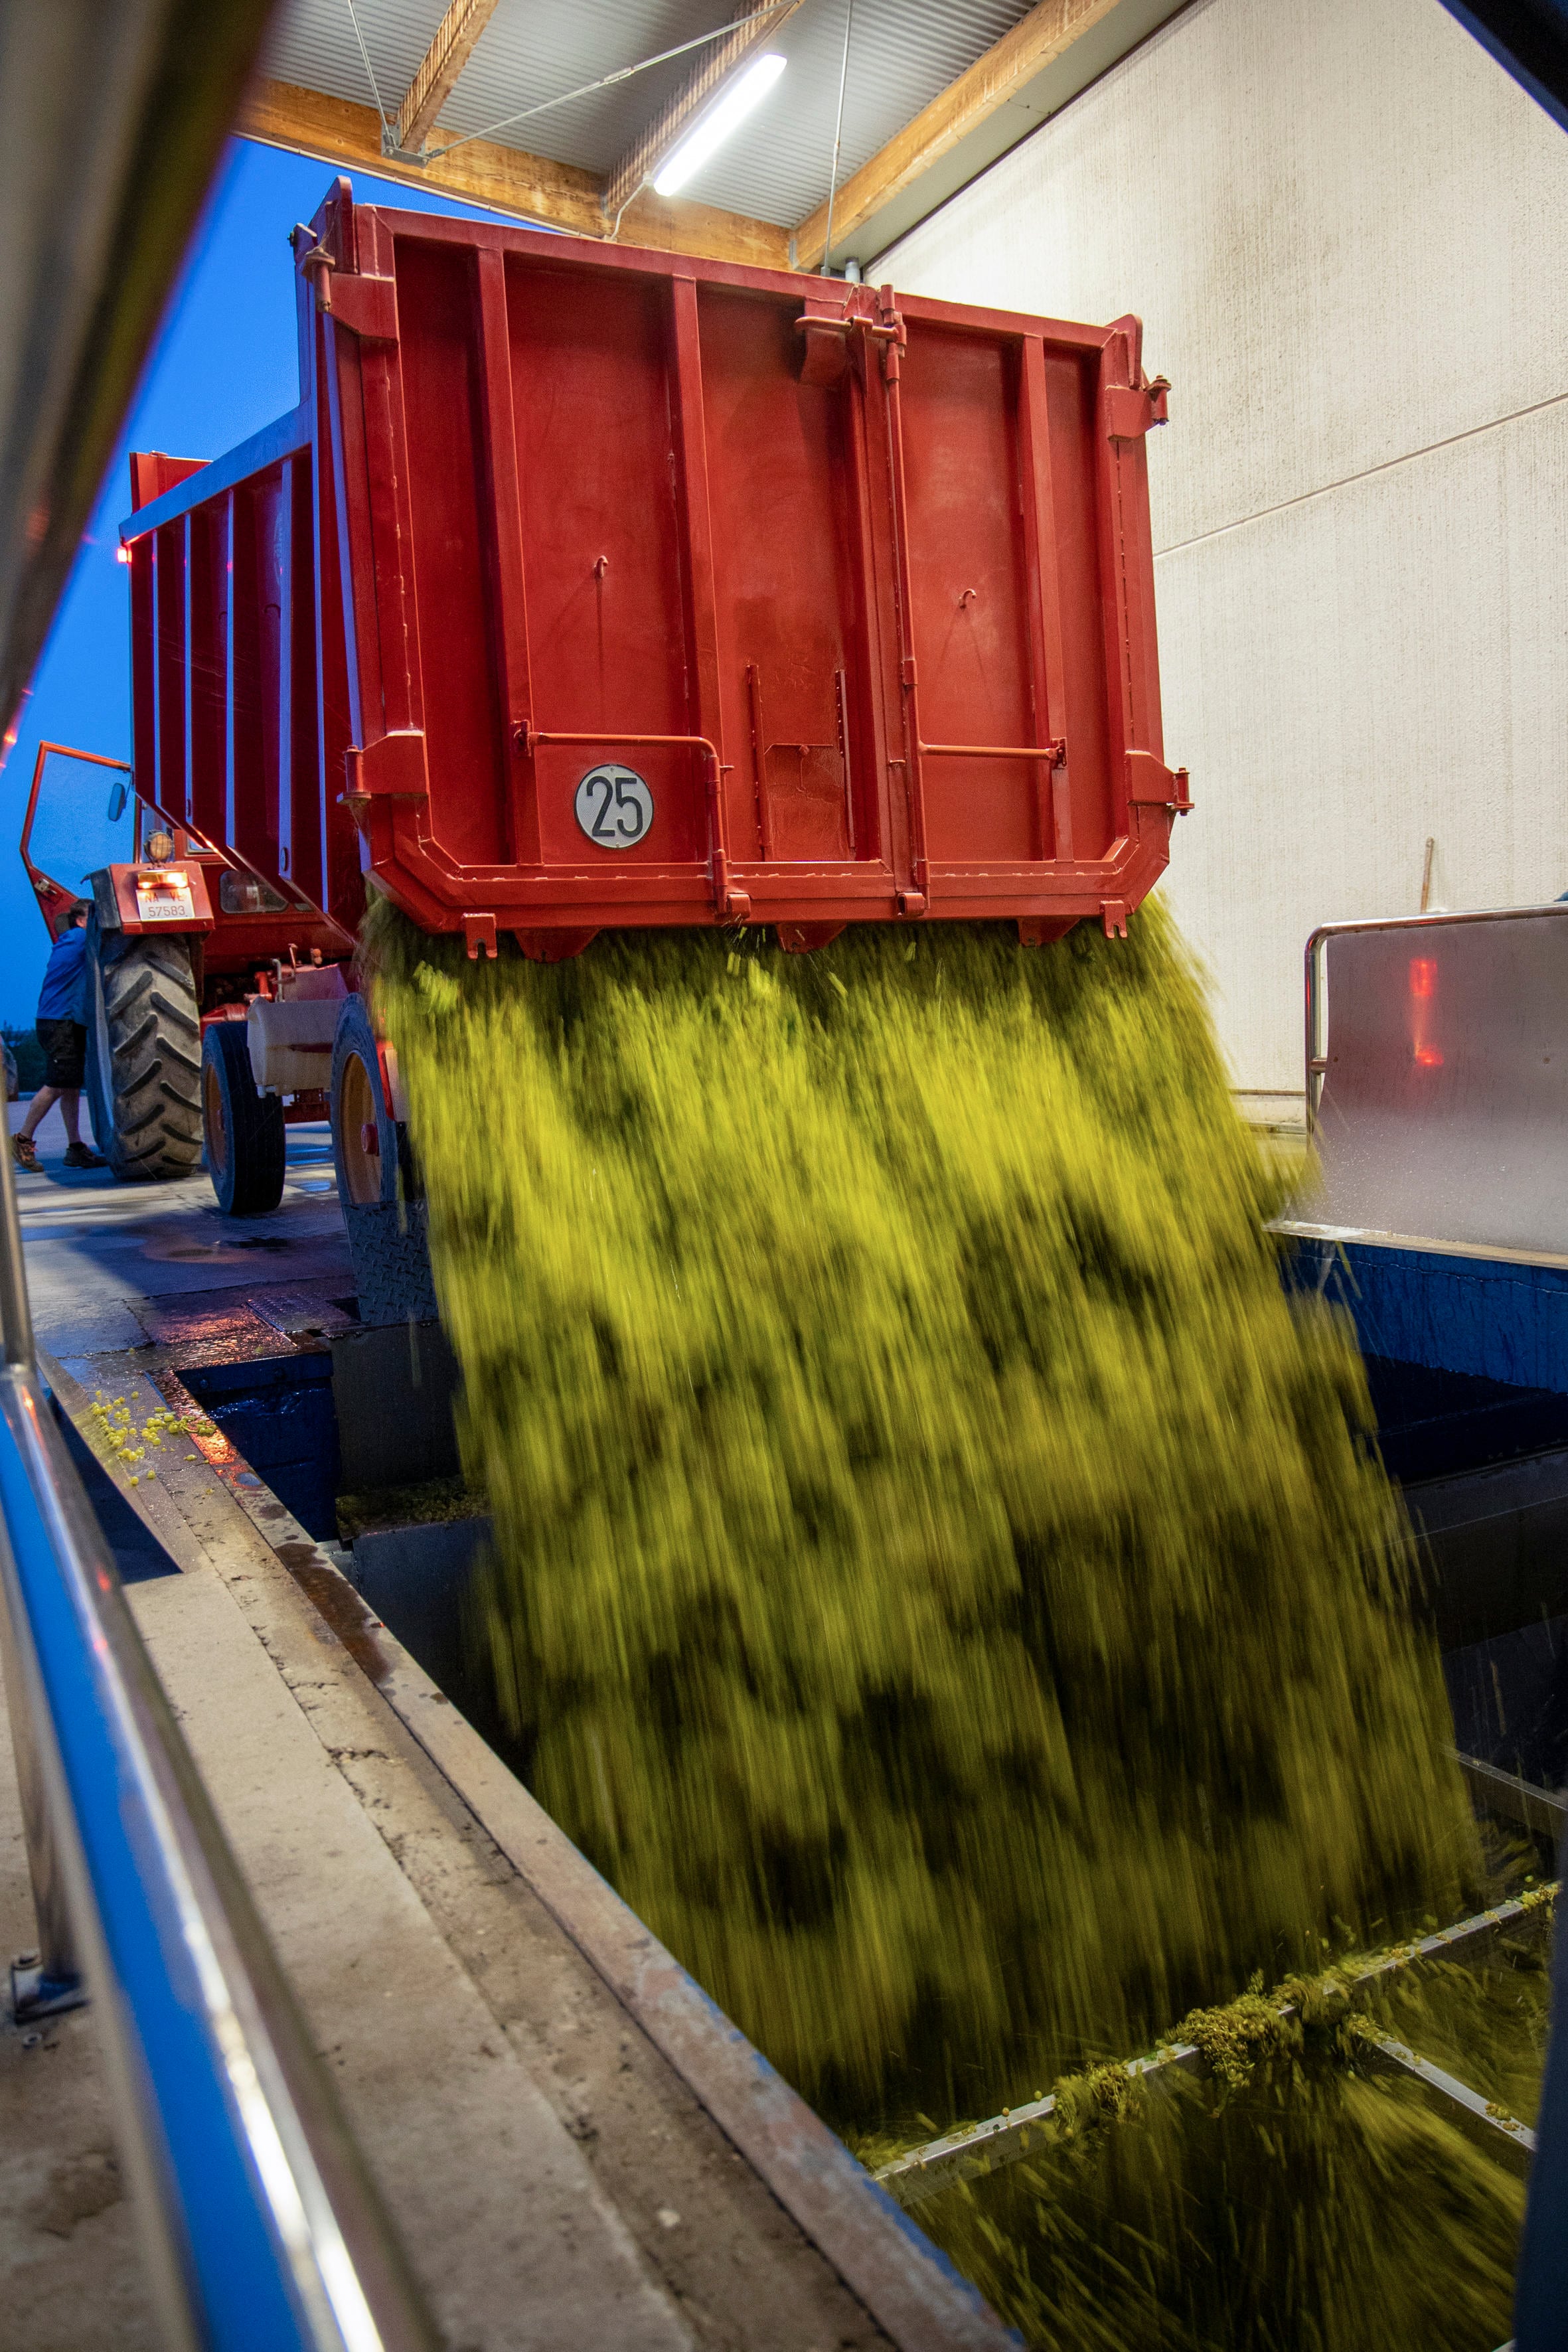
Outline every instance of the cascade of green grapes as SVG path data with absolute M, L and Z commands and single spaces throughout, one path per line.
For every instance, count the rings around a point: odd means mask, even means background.
M 1367 1940 L 1460 1908 L 1475 1866 L 1435 1650 L 1406 1608 L 1407 1535 L 1374 1449 L 1354 1342 L 1326 1307 L 1285 1297 L 1266 1225 L 1277 1194 L 1230 1103 L 1195 976 L 1157 904 L 1113 942 L 1083 927 L 1057 948 L 1026 949 L 1006 926 L 854 927 L 810 956 L 782 953 L 769 933 L 615 932 L 566 962 L 471 961 L 378 904 L 366 929 L 376 1004 L 397 1049 L 425 1179 L 439 1300 L 463 1371 L 462 1456 L 494 1515 L 481 1606 L 487 1666 L 541 1801 L 718 2001 L 808 2098 L 844 2127 L 897 2131 L 990 2111 L 1088 2062 L 1133 2051 L 1188 2008 L 1312 1959 L 1349 1926 Z

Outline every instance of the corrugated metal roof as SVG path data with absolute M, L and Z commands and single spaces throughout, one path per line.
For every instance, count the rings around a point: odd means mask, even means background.
M 500 119 L 730 21 L 741 9 L 721 0 L 502 0 L 440 116 L 443 131 L 462 133 L 486 132 Z M 847 0 L 808 0 L 770 44 L 788 58 L 788 70 L 761 109 L 682 193 L 688 197 L 789 227 L 803 220 L 827 195 Z M 839 180 L 845 180 L 1028 10 L 1032 0 L 855 0 Z M 606 174 L 695 60 L 688 55 L 582 100 L 489 133 L 500 143 Z M 279 79 L 367 105 L 372 98 L 347 0 L 288 0 L 271 41 L 266 70 Z M 359 20 L 385 110 L 393 116 L 444 12 L 443 0 L 355 0 Z

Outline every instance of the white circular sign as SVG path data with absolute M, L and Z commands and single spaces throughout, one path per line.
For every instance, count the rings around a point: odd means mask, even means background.
M 592 768 L 580 781 L 574 798 L 574 812 L 579 827 L 595 845 L 612 849 L 630 846 L 644 838 L 652 824 L 655 811 L 652 793 L 644 779 L 632 770 L 613 762 Z

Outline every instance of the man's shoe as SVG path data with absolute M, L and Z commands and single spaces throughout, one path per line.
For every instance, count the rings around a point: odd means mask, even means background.
M 76 1142 L 68 1146 L 63 1163 L 66 1168 L 75 1170 L 97 1170 L 105 1168 L 108 1164 L 107 1160 L 83 1143 Z M 37 1165 L 36 1154 L 32 1164 Z
M 18 1133 L 12 1135 L 11 1141 L 12 1155 L 16 1165 L 23 1169 L 37 1171 L 39 1166 L 36 1147 L 30 1139 Z

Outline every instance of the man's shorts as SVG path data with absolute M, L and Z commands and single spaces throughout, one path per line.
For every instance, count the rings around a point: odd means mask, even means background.
M 46 1055 L 46 1085 L 59 1090 L 79 1089 L 84 1083 L 86 1031 L 82 1024 L 68 1018 L 37 1020 L 35 1032 Z

